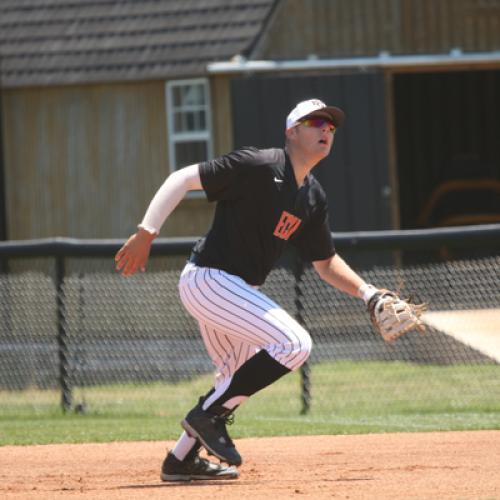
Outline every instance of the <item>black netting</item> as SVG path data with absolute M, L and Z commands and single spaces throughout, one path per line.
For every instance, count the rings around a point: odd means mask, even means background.
M 136 398 L 146 401 L 159 386 L 159 399 L 163 398 L 163 387 L 178 387 L 181 392 L 185 390 L 183 383 L 200 383 L 200 392 L 209 388 L 212 367 L 195 323 L 180 304 L 177 285 L 184 258 L 153 257 L 147 273 L 125 279 L 114 272 L 112 258 L 65 258 L 63 282 L 58 284 L 54 258 L 11 259 L 0 279 L 0 392 L 19 395 L 15 404 L 36 407 L 38 396 L 46 405 L 58 405 L 60 398 L 42 396 L 43 391 L 67 392 L 65 401 L 70 407 L 85 404 L 88 408 L 133 411 Z M 276 268 L 262 289 L 293 315 L 302 320 L 313 338 L 314 346 L 309 363 L 311 371 L 312 408 L 332 399 L 342 383 L 338 380 L 346 366 L 352 371 L 363 363 L 373 363 L 379 375 L 399 362 L 408 368 L 407 376 L 415 366 L 446 367 L 464 365 L 471 367 L 467 382 L 474 391 L 494 394 L 498 389 L 500 352 L 495 351 L 494 343 L 476 341 L 485 323 L 498 325 L 500 307 L 499 280 L 500 256 L 403 265 L 392 263 L 360 265 L 357 270 L 368 282 L 401 291 L 403 296 L 410 293 L 429 304 L 430 315 L 438 322 L 431 322 L 426 334 L 411 333 L 392 345 L 386 345 L 373 330 L 363 304 L 323 283 L 309 266 L 298 274 L 285 268 Z M 297 377 L 292 390 L 275 391 L 280 412 L 299 412 L 302 391 Z M 462 314 L 472 323 L 468 339 L 455 334 L 457 317 Z M 411 403 L 428 398 L 426 384 L 421 381 L 412 390 Z M 496 367 L 496 377 L 474 377 L 478 366 Z M 360 371 L 359 380 L 348 379 L 352 387 L 369 385 L 368 374 Z M 467 406 L 470 392 L 451 395 L 454 401 L 463 397 L 461 404 Z M 392 400 L 398 400 L 396 379 L 391 379 Z M 370 404 L 377 404 L 379 397 L 375 394 Z M 474 314 L 480 319 L 475 327 Z
M 29 267 L 43 267 L 47 260 L 41 262 L 34 262 L 24 266 L 24 271 L 0 275 L 0 314 L 1 318 L 0 335 L 0 388 L 15 389 L 36 388 L 52 388 L 58 386 L 58 351 L 56 323 L 56 290 L 53 279 L 44 272 Z
M 304 310 L 304 320 L 315 342 L 315 348 L 311 357 L 312 362 L 341 359 L 363 360 L 398 360 L 425 363 L 450 364 L 457 363 L 492 363 L 495 359 L 455 339 L 447 333 L 440 332 L 432 323 L 427 326 L 428 333 L 424 335 L 411 334 L 390 345 L 382 343 L 373 332 L 365 311 L 356 300 L 323 283 L 312 269 L 307 269 L 303 274 L 301 290 Z M 500 307 L 499 281 L 500 257 L 492 257 L 474 260 L 464 260 L 417 265 L 399 268 L 393 266 L 373 268 L 360 272 L 368 282 L 378 284 L 393 290 L 398 290 L 403 297 L 412 295 L 414 300 L 428 302 L 430 317 L 434 311 L 451 311 L 495 309 Z M 492 311 L 492 318 L 496 317 Z
M 165 381 L 174 382 L 211 371 L 211 363 L 204 351 L 203 344 L 195 323 L 184 310 L 177 293 L 178 271 L 166 271 L 137 276 L 127 281 L 119 275 L 91 273 L 67 277 L 64 284 L 66 325 L 73 362 L 73 373 L 75 382 L 82 385 L 122 382 L 151 381 Z

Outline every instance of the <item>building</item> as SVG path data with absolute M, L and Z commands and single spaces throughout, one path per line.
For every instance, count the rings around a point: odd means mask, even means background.
M 0 0 L 1 98 L 2 129 L 0 235 L 4 240 L 62 236 L 85 238 L 121 238 L 133 231 L 154 192 L 172 169 L 249 144 L 265 147 L 282 145 L 285 116 L 297 100 L 314 96 L 343 107 L 348 117 L 345 127 L 337 134 L 334 154 L 319 166 L 316 173 L 331 198 L 333 229 L 341 231 L 382 229 L 500 221 L 500 1 L 494 0 L 119 0 Z M 179 206 L 161 235 L 192 236 L 205 232 L 214 208 L 195 192 Z

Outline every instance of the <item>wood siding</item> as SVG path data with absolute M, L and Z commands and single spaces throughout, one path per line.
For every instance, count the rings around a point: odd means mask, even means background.
M 130 234 L 141 219 L 150 200 L 168 174 L 168 156 L 164 81 L 142 83 L 3 90 L 3 112 L 7 225 L 8 239 L 27 239 L 60 236 L 83 238 L 121 238 Z M 214 207 L 203 199 L 184 200 L 163 229 L 162 236 L 189 236 L 203 234 L 209 226 Z M 232 148 L 230 99 L 227 82 L 221 77 L 215 79 L 212 88 L 215 154 L 220 154 Z
M 456 47 L 466 52 L 500 50 L 500 0 L 492 0 L 282 0 L 273 17 L 270 28 L 262 38 L 253 55 L 254 58 L 275 59 L 302 59 L 311 56 L 322 58 L 373 56 L 385 51 L 394 54 L 448 53 Z
M 218 76 L 211 79 L 211 96 L 213 128 L 214 154 L 217 156 L 231 151 L 233 147 L 233 130 L 231 100 L 231 86 L 230 79 L 224 76 Z

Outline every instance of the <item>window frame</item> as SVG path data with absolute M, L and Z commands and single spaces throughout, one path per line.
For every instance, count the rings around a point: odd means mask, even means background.
M 167 128 L 169 155 L 169 171 L 171 173 L 183 167 L 177 165 L 176 150 L 175 145 L 180 142 L 201 141 L 206 141 L 207 157 L 203 160 L 210 160 L 213 156 L 212 112 L 210 85 L 209 78 L 193 78 L 191 79 L 171 80 L 167 82 L 165 87 L 167 112 Z M 202 84 L 204 93 L 206 114 L 205 119 L 206 127 L 204 131 L 181 132 L 175 132 L 174 123 L 175 113 L 179 108 L 174 107 L 173 89 L 193 85 L 198 85 Z

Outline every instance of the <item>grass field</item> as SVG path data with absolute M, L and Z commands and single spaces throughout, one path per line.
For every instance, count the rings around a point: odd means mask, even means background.
M 426 366 L 400 362 L 385 363 L 377 362 L 337 362 L 314 365 L 312 371 L 312 405 L 309 414 L 301 415 L 300 380 L 298 372 L 291 374 L 252 398 L 237 411 L 236 425 L 229 430 L 233 437 L 322 434 L 342 434 L 447 430 L 500 429 L 500 366 L 493 365 Z M 74 389 L 74 403 L 86 402 L 85 414 L 72 413 L 64 415 L 59 408 L 59 391 L 32 390 L 16 392 L 0 391 L 0 445 L 95 442 L 176 439 L 180 430 L 179 421 L 200 395 L 210 387 L 212 376 L 206 376 L 177 384 L 114 385 Z

